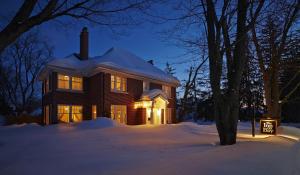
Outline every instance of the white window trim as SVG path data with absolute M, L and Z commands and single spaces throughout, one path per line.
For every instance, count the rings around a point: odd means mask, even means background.
M 123 93 L 127 94 L 128 85 L 127 84 L 127 78 L 126 78 L 122 76 L 111 74 L 110 79 L 110 86 L 111 86 L 112 77 L 113 75 L 114 77 L 114 89 L 112 89 L 112 87 L 110 87 L 111 93 L 112 92 L 119 93 Z M 119 86 L 121 86 L 121 90 L 116 89 L 117 81 L 116 82 L 117 77 L 120 78 L 121 82 L 120 80 L 121 85 Z M 125 91 L 122 90 L 123 85 L 123 81 L 125 80 Z

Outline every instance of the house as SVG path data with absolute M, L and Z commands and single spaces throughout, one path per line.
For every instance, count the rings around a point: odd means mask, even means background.
M 118 122 L 130 125 L 145 124 L 164 124 L 176 122 L 176 88 L 179 84 L 178 79 L 157 68 L 150 62 L 145 61 L 137 56 L 125 50 L 117 48 L 111 48 L 101 56 L 91 57 L 88 56 L 88 33 L 87 28 L 83 28 L 80 37 L 80 54 L 72 54 L 64 58 L 54 59 L 45 65 L 39 75 L 39 79 L 42 83 L 43 91 L 42 95 L 43 115 L 45 124 L 50 124 L 62 122 L 79 122 L 83 120 L 95 119 L 101 116 L 110 117 Z

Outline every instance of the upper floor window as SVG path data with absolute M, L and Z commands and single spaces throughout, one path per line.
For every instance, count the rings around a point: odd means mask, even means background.
M 163 92 L 165 92 L 168 98 L 171 98 L 171 87 L 169 86 L 163 85 L 162 88 Z
M 119 76 L 113 75 L 111 75 L 111 90 L 114 91 L 126 92 L 127 90 L 127 79 Z
M 70 78 L 69 76 L 58 74 L 58 88 L 63 89 L 70 89 L 70 81 L 69 83 Z
M 82 77 L 73 77 L 65 75 L 59 74 L 58 75 L 58 88 L 61 89 L 78 90 L 82 90 L 83 88 L 83 81 Z
M 143 81 L 143 92 L 148 91 L 149 91 L 150 87 L 150 83 L 147 81 Z
M 72 77 L 72 89 L 75 90 L 82 90 L 82 86 L 83 82 L 82 84 L 82 78 L 78 77 Z

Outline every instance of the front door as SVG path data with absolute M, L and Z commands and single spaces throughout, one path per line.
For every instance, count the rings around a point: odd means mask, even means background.
M 162 122 L 161 109 L 159 108 L 154 108 L 153 111 L 153 121 L 152 119 L 153 124 L 159 125 L 157 124 L 162 124 L 161 120 Z

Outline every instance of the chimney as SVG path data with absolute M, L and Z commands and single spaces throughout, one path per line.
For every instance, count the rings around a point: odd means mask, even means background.
M 88 48 L 89 50 L 88 43 L 89 36 L 88 35 L 88 31 L 87 27 L 84 27 L 81 32 L 80 37 L 80 52 L 79 56 L 81 60 L 87 60 L 88 58 Z
M 154 61 L 152 60 L 148 60 L 150 61 L 146 61 L 152 65 L 154 65 Z

